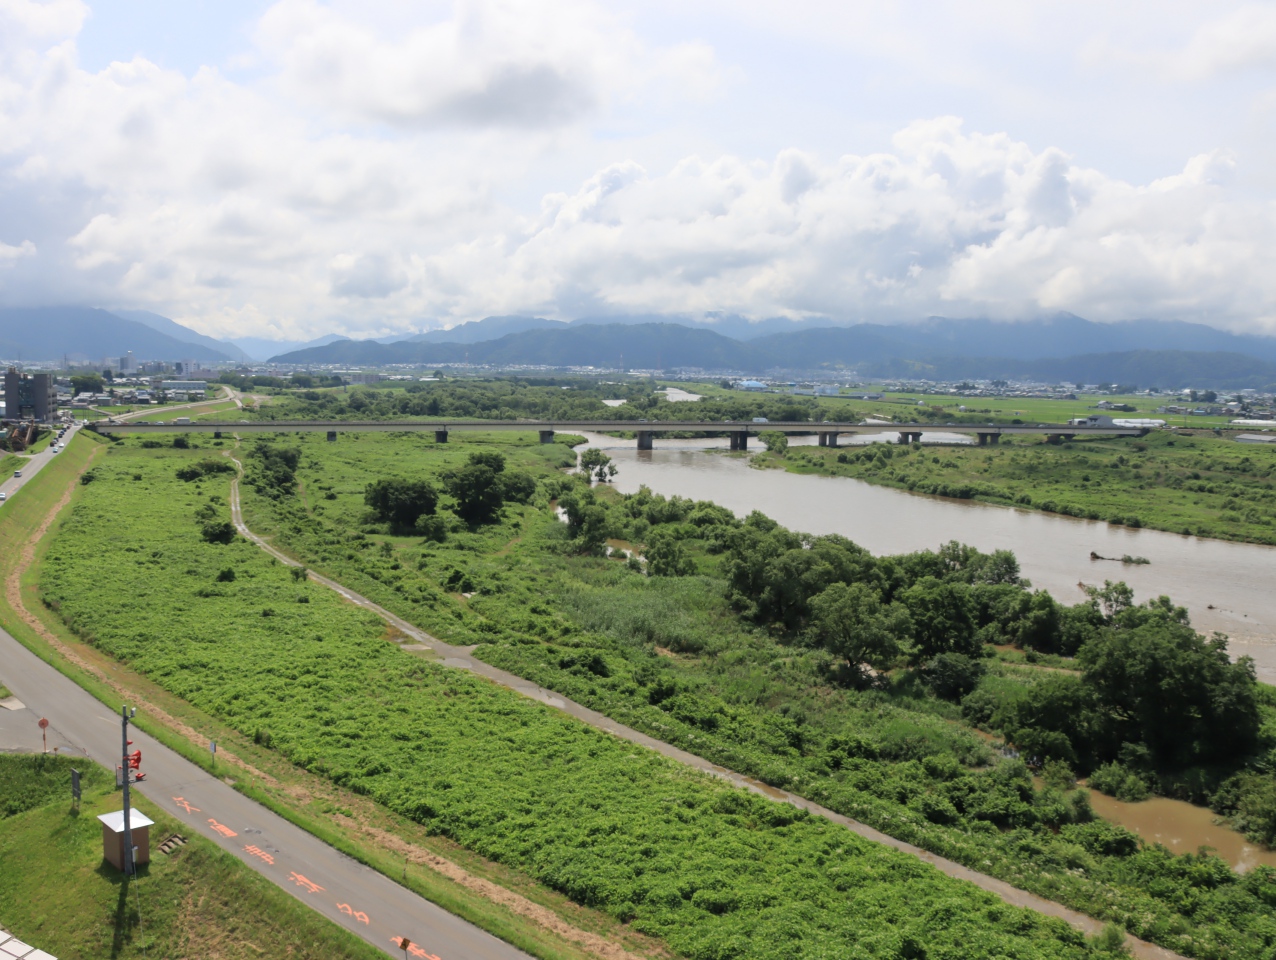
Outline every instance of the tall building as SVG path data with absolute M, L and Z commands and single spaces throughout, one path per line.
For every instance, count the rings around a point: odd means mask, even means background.
M 11 420 L 33 419 L 43 422 L 51 422 L 57 415 L 57 392 L 55 376 L 49 373 L 27 374 L 21 373 L 13 366 L 6 371 L 4 383 L 6 411 L 5 418 Z

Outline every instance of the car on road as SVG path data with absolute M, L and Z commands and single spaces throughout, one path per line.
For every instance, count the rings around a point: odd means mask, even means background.
M 6 500 L 7 496 L 6 492 L 0 491 L 0 502 L 2 502 Z
M 14 473 L 14 478 L 20 478 L 22 475 L 22 471 L 17 469 Z

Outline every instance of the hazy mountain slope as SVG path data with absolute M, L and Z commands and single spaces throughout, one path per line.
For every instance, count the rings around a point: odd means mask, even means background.
M 341 335 L 330 334 L 308 341 L 274 340 L 256 337 L 245 337 L 233 338 L 230 342 L 241 348 L 254 361 L 264 361 L 278 354 L 324 345 L 349 339 Z
M 566 323 L 542 318 L 520 316 L 490 316 L 480 320 L 463 323 L 448 329 L 431 330 L 406 338 L 406 342 L 454 343 L 472 343 L 494 340 L 506 335 L 534 329 L 549 329 L 565 327 Z
M 131 350 L 139 361 L 192 359 L 202 361 L 233 359 L 223 350 L 177 339 L 136 321 L 123 318 L 99 309 L 69 306 L 65 307 L 0 308 L 0 352 L 5 359 L 56 360 L 65 356 L 98 365 L 105 358 L 116 358 Z
M 1176 389 L 1188 387 L 1237 389 L 1246 387 L 1260 389 L 1276 386 L 1276 363 L 1238 353 L 1160 350 L 1143 350 L 1027 360 L 1001 357 L 967 358 L 944 358 L 920 361 L 895 359 L 874 362 L 865 368 L 866 374 L 889 378 L 921 378 L 940 381 L 975 379 L 1033 380 L 1046 382 L 1099 383 L 1117 383 L 1145 388 Z
M 386 344 L 369 341 L 347 341 L 284 354 L 272 359 L 288 363 L 341 364 L 363 364 L 472 362 L 476 364 L 586 366 L 640 368 L 694 366 L 722 369 L 751 369 L 758 361 L 750 347 L 710 331 L 669 324 L 602 325 L 581 324 L 555 329 L 535 329 L 507 335 L 498 339 L 475 344 L 408 341 Z
M 252 358 L 236 344 L 201 334 L 175 321 L 149 311 L 139 310 L 110 310 L 113 314 L 127 320 L 138 322 L 180 341 L 199 344 L 226 354 L 228 358 L 239 361 L 247 361 Z

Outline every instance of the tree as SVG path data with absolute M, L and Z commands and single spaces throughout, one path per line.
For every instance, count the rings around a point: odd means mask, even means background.
M 876 669 L 885 669 L 900 653 L 899 633 L 907 633 L 907 625 L 901 622 L 907 615 L 900 609 L 883 606 L 877 592 L 863 583 L 837 583 L 831 584 L 811 601 L 812 631 L 823 647 L 843 661 L 858 675 L 864 663 Z
M 600 483 L 608 482 L 610 478 L 617 474 L 617 469 L 614 465 L 611 457 L 598 448 L 590 448 L 581 453 L 580 464 L 588 476 Z
M 763 431 L 758 435 L 768 452 L 781 456 L 786 453 L 789 443 L 788 436 L 782 432 L 776 431 Z
M 504 504 L 503 472 L 505 463 L 504 457 L 494 452 L 471 453 L 466 465 L 443 476 L 447 492 L 457 500 L 456 513 L 469 523 L 478 524 L 490 521 Z
M 1209 641 L 1185 625 L 1160 618 L 1132 628 L 1108 628 L 1084 646 L 1078 654 L 1087 688 L 1092 692 L 1099 714 L 1099 755 L 1105 759 L 1115 758 L 1124 744 L 1145 744 L 1158 766 L 1180 766 L 1204 762 L 1215 763 L 1247 754 L 1258 741 L 1260 718 L 1253 661 L 1243 656 L 1234 663 L 1228 657 L 1226 639 L 1219 634 Z
M 916 659 L 923 661 L 931 659 L 941 653 L 952 652 L 972 654 L 978 645 L 975 639 L 975 624 L 969 587 L 964 584 L 945 582 L 929 576 L 920 579 L 902 595 L 902 600 L 908 610 L 914 625 L 913 637 L 916 644 Z
M 229 544 L 235 539 L 236 533 L 234 526 L 228 521 L 214 521 L 203 524 L 201 531 L 202 536 L 205 541 L 210 543 Z
M 649 536 L 645 555 L 648 563 L 648 572 L 654 576 L 687 576 L 695 573 L 695 563 L 686 555 L 682 545 L 671 531 L 656 527 Z
M 569 533 L 580 545 L 585 552 L 595 553 L 601 550 L 606 541 L 608 533 L 608 513 L 597 501 L 591 489 L 574 489 L 560 496 L 558 503 L 566 515 Z
M 434 514 L 438 499 L 438 491 L 429 481 L 400 478 L 384 478 L 366 485 L 364 500 L 380 521 L 389 523 L 394 530 L 407 531 L 414 530 L 421 516 Z
M 103 390 L 104 382 L 102 378 L 96 374 L 83 374 L 71 376 L 71 381 L 74 395 L 78 395 L 82 393 L 99 393 Z

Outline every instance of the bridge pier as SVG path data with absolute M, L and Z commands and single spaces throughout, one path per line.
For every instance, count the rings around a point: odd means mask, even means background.
M 448 442 L 448 430 L 435 430 L 435 440 L 436 444 L 444 444 Z
M 999 444 L 1000 434 L 996 433 L 981 432 L 977 434 L 979 447 L 985 446 L 990 443 L 994 445 Z
M 1060 445 L 1063 440 L 1063 435 L 1059 434 L 1048 434 L 1046 439 L 1049 444 L 1054 445 Z
M 734 431 L 729 434 L 729 449 L 732 451 L 747 451 L 748 434 L 747 431 Z
M 637 432 L 637 450 L 653 450 L 653 437 L 654 435 L 652 431 L 640 431 Z
M 331 431 L 327 431 L 326 438 L 328 442 L 337 442 L 337 431 L 333 431 L 329 430 Z
M 552 429 L 550 430 L 539 430 L 539 439 L 540 443 L 545 444 L 554 443 L 555 433 Z
M 899 444 L 904 445 L 911 443 L 921 443 L 922 433 L 918 432 L 899 432 Z
M 823 431 L 818 433 L 818 445 L 824 447 L 837 447 L 839 434 L 836 432 Z

